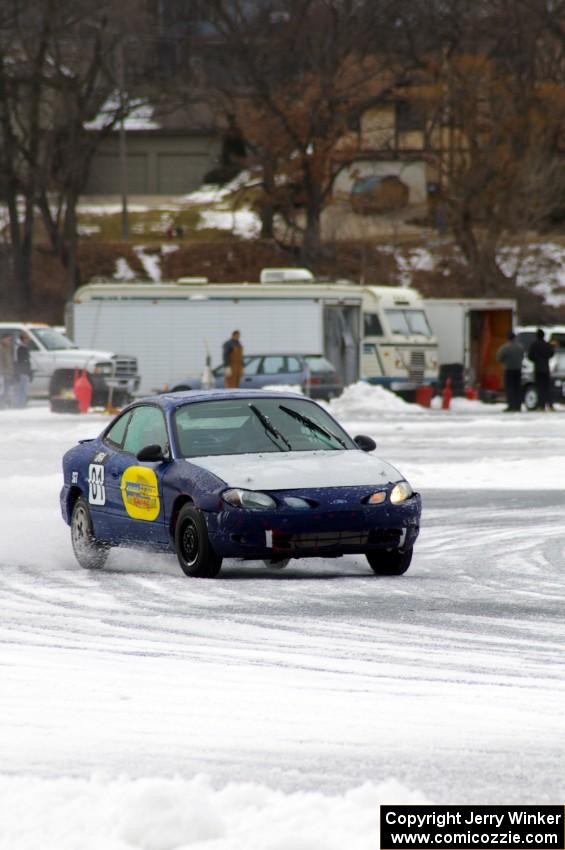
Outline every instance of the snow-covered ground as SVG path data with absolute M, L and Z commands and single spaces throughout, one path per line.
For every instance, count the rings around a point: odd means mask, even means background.
M 565 413 L 505 414 L 498 408 L 460 400 L 451 411 L 418 409 L 374 387 L 354 387 L 330 406 L 352 434 L 368 433 L 378 441 L 377 451 L 400 468 L 424 497 L 423 527 L 410 571 L 399 579 L 375 578 L 362 557 L 298 563 L 278 572 L 257 564 L 226 563 L 218 581 L 185 579 L 175 559 L 124 550 L 113 552 L 104 572 L 86 572 L 76 565 L 58 505 L 61 454 L 79 438 L 97 434 L 108 420 L 103 414 L 55 415 L 39 404 L 22 411 L 0 411 L 0 580 L 2 607 L 0 626 L 0 848 L 19 850 L 362 850 L 378 847 L 378 804 L 387 802 L 558 803 L 564 799 L 564 603 Z

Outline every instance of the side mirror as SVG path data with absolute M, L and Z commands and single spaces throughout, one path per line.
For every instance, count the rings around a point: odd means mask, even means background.
M 160 445 L 156 444 L 152 444 L 142 448 L 137 454 L 136 456 L 139 461 L 152 462 L 158 462 L 167 460 Z
M 377 445 L 375 441 L 370 436 L 364 435 L 359 435 L 354 437 L 354 441 L 361 450 L 366 452 L 370 452 L 376 449 Z

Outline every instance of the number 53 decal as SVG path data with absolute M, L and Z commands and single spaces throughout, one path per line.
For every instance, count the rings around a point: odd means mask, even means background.
M 88 477 L 89 490 L 88 499 L 89 503 L 95 505 L 104 505 L 106 500 L 105 497 L 104 474 L 104 468 L 101 464 L 89 464 Z

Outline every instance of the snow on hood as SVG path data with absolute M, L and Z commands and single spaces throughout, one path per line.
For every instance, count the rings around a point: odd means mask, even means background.
M 400 473 L 384 460 L 361 451 L 351 450 L 267 453 L 213 456 L 189 460 L 190 463 L 205 469 L 224 481 L 228 486 L 264 490 L 277 490 L 369 485 L 380 486 L 402 480 Z

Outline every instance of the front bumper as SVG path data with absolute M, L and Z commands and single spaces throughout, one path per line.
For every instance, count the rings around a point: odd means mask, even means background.
M 140 384 L 140 376 L 125 378 L 120 378 L 113 376 L 106 376 L 102 374 L 95 374 L 91 377 L 93 389 L 93 394 L 92 403 L 94 406 L 101 405 L 108 403 L 111 393 L 114 398 L 118 398 L 118 394 L 133 397 L 135 394 Z
M 353 498 L 343 498 L 343 488 L 325 491 L 323 500 L 316 496 L 317 506 L 308 510 L 300 511 L 281 508 L 270 511 L 252 511 L 225 505 L 220 512 L 206 514 L 208 533 L 213 548 L 220 556 L 250 559 L 296 558 L 319 556 L 332 557 L 347 554 L 366 554 L 381 549 L 393 549 L 406 550 L 412 547 L 418 537 L 421 511 L 421 497 L 416 493 L 401 505 L 392 505 L 389 501 L 381 505 L 363 505 L 361 498 L 375 491 L 365 487 L 347 489 L 354 492 Z M 312 491 L 292 491 L 289 495 L 312 499 Z

